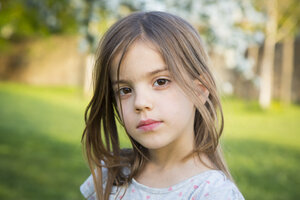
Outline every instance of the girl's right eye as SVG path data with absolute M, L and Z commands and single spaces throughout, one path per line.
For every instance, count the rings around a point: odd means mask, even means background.
M 124 87 L 125 88 L 120 88 L 118 92 L 119 92 L 120 96 L 123 96 L 128 94 L 131 93 L 131 89 L 130 88 Z

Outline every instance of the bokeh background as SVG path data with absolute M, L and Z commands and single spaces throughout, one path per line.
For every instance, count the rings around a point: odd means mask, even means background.
M 155 10 L 167 11 L 185 18 L 199 30 L 213 63 L 213 67 L 221 94 L 225 117 L 225 129 L 222 142 L 225 155 L 236 183 L 247 200 L 261 199 L 266 200 L 295 200 L 300 198 L 300 177 L 299 173 L 300 159 L 300 24 L 300 4 L 298 0 L 267 0 L 263 1 L 255 0 L 136 0 L 0 0 L 0 199 L 12 200 L 55 199 L 83 199 L 79 191 L 79 187 L 90 173 L 82 153 L 81 138 L 84 127 L 84 111 L 91 95 L 91 73 L 98 41 L 110 25 L 118 19 L 134 11 Z M 131 146 L 124 134 L 120 133 L 123 148 Z

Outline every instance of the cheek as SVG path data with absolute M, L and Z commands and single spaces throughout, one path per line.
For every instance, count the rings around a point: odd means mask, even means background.
M 169 116 L 173 116 L 175 118 L 185 118 L 187 117 L 193 112 L 194 108 L 193 104 L 191 102 L 187 101 L 179 101 L 178 99 L 176 100 L 174 102 L 174 100 L 169 103 L 167 103 L 163 106 L 161 107 L 161 111 L 162 109 L 164 113 L 168 113 Z
M 132 114 L 130 106 L 128 101 L 122 101 L 122 108 L 121 110 L 121 106 L 120 102 L 117 102 L 118 107 L 118 111 L 120 115 L 121 119 L 124 123 L 128 125 L 128 122 L 132 121 Z
M 161 103 L 160 109 L 164 110 L 164 111 L 176 116 L 180 117 L 184 114 L 185 114 L 189 113 L 193 111 L 194 107 L 193 103 L 189 100 L 185 94 L 179 88 L 175 88 L 168 96 L 164 101 L 161 101 L 162 105 Z

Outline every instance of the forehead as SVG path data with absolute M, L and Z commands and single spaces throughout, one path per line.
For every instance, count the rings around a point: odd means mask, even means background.
M 136 79 L 145 75 L 151 72 L 166 68 L 166 65 L 162 56 L 155 46 L 149 42 L 142 41 L 138 40 L 131 45 L 128 49 L 123 58 L 121 62 L 119 78 L 122 79 Z M 113 83 L 117 78 L 118 65 L 122 55 L 122 51 L 114 58 L 112 64 L 110 72 L 110 76 Z

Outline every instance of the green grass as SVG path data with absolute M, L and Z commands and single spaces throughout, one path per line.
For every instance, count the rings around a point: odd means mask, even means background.
M 273 103 L 269 110 L 262 110 L 255 101 L 246 103 L 232 98 L 224 100 L 225 124 L 225 129 L 223 143 L 225 154 L 232 173 L 239 187 L 246 199 L 283 200 L 294 200 L 299 199 L 300 195 L 299 189 L 300 181 L 299 169 L 300 163 L 300 136 L 300 107 L 295 105 L 289 106 L 283 106 L 278 103 Z
M 83 116 L 85 101 L 79 97 L 79 93 L 76 89 L 64 88 L 44 88 L 15 84 L 2 84 L 0 86 L 0 154 L 1 158 L 0 173 L 1 177 L 0 186 L 0 199 L 82 199 L 78 189 L 80 184 L 88 174 L 88 169 L 82 157 L 82 153 L 80 139 L 84 124 L 83 120 Z
M 83 113 L 88 100 L 82 97 L 80 89 L 63 87 L 41 87 L 10 83 L 0 83 L 0 199 L 20 199 L 24 200 L 43 199 L 83 199 L 79 191 L 79 186 L 89 174 L 89 170 L 83 158 L 80 140 L 84 126 Z M 298 199 L 300 195 L 298 187 L 300 178 L 298 171 L 300 164 L 300 149 L 299 145 L 300 123 L 300 106 L 294 106 L 284 107 L 277 103 L 273 104 L 271 109 L 266 111 L 261 110 L 255 101 L 246 103 L 234 98 L 223 99 L 225 116 L 225 130 L 222 142 L 227 160 L 237 184 L 247 200 L 257 199 L 272 200 L 279 200 Z M 122 146 L 129 146 L 128 142 L 122 134 Z

